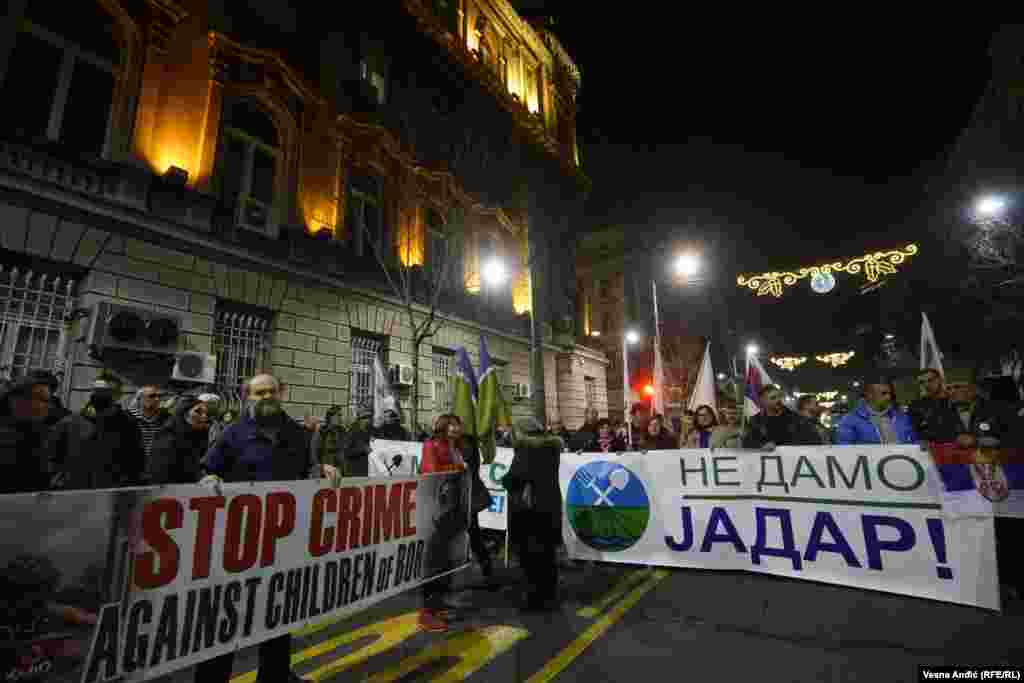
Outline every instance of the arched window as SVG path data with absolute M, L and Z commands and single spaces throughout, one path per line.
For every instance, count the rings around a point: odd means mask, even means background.
M 222 199 L 237 206 L 236 223 L 240 226 L 259 232 L 271 237 L 276 237 L 278 229 L 279 198 L 276 189 L 282 162 L 282 150 L 277 128 L 269 116 L 249 100 L 238 100 L 226 108 L 223 119 L 217 175 Z
M 107 153 L 110 137 L 111 113 L 115 82 L 121 66 L 121 52 L 114 20 L 93 1 L 29 0 L 16 39 L 0 94 L 0 100 L 5 103 L 5 126 L 21 138 L 59 142 L 84 155 L 98 157 Z

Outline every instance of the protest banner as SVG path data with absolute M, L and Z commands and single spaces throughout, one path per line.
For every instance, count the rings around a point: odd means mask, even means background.
M 560 481 L 565 502 L 564 535 L 571 558 L 690 568 L 754 571 L 996 609 L 1000 607 L 992 518 L 948 518 L 942 511 L 942 481 L 929 455 L 915 446 L 847 446 L 839 447 L 784 447 L 771 452 L 732 450 L 685 450 L 615 455 L 562 455 Z
M 345 617 L 444 573 L 468 565 L 468 491 L 458 475 L 440 474 L 425 476 L 345 480 L 340 488 L 322 488 L 323 481 L 224 484 L 224 497 L 194 485 L 100 491 L 0 496 L 0 515 L 15 532 L 0 536 L 0 675 L 5 680 L 99 683 L 113 679 L 142 682 L 313 624 L 328 617 Z
M 422 443 L 374 439 L 371 443 L 370 468 L 370 475 L 374 477 L 393 476 L 409 476 L 418 474 L 422 448 Z M 498 447 L 494 462 L 487 464 L 482 464 L 480 470 L 480 478 L 491 494 L 493 502 L 490 508 L 481 512 L 478 516 L 480 527 L 484 529 L 506 531 L 508 527 L 508 517 L 506 501 L 506 493 L 500 481 L 510 466 L 514 455 L 514 449 Z

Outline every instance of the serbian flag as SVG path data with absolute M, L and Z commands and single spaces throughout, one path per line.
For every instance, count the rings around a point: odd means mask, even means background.
M 1013 448 L 961 448 L 955 444 L 933 444 L 930 450 L 943 486 L 943 511 L 950 517 L 1000 516 L 1024 518 L 1024 450 Z
M 748 353 L 744 398 L 744 409 L 746 417 L 751 417 L 761 412 L 759 397 L 761 389 L 766 385 L 773 384 L 772 380 L 754 355 Z

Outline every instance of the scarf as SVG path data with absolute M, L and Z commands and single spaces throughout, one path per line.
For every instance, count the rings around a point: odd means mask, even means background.
M 881 445 L 895 443 L 897 439 L 888 410 L 881 412 L 877 412 L 869 405 L 867 405 L 867 411 L 870 418 L 879 432 Z

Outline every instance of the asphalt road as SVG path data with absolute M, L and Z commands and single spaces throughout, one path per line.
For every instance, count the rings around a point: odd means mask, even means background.
M 415 629 L 419 592 L 400 595 L 346 620 L 313 627 L 293 640 L 295 670 L 318 681 L 388 683 L 475 681 L 490 683 L 543 683 L 557 681 L 651 683 L 655 681 L 883 682 L 918 681 L 918 664 L 977 665 L 1024 664 L 1024 609 L 1017 608 L 1001 615 L 972 608 L 841 587 L 738 572 L 667 570 L 599 563 L 588 568 L 563 572 L 564 606 L 554 614 L 520 614 L 516 608 L 518 572 L 514 567 L 503 575 L 507 587 L 495 592 L 467 589 L 458 594 L 466 617 L 445 634 L 422 634 Z M 255 681 L 256 651 L 252 647 L 236 656 L 234 683 Z M 456 583 L 471 587 L 480 577 L 467 569 Z M 161 680 L 192 681 L 191 669 Z

